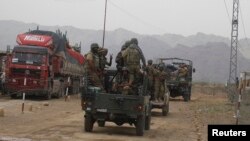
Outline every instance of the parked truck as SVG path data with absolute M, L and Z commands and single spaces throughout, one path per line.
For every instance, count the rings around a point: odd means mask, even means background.
M 65 94 L 67 88 L 67 92 L 72 93 L 78 93 L 81 86 L 81 83 L 84 72 L 83 66 L 84 62 L 84 56 L 80 54 L 81 53 L 76 51 L 69 44 L 66 34 L 62 34 L 59 30 L 55 32 L 38 30 L 34 30 L 18 35 L 16 40 L 18 44 L 13 49 L 11 53 L 7 56 L 6 67 L 6 84 L 5 84 L 7 92 L 9 93 L 12 98 L 14 98 L 21 95 L 24 91 L 26 95 L 41 95 L 50 100 L 52 96 L 59 98 Z

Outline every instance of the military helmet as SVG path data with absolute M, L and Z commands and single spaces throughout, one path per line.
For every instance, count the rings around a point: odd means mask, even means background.
M 126 46 L 124 47 L 128 47 L 131 43 L 131 41 L 126 41 L 124 45 Z
M 158 66 L 159 70 L 163 70 L 165 65 L 163 64 L 159 64 Z
M 122 46 L 121 50 L 125 50 L 127 47 L 124 45 L 126 44 L 122 45 Z
M 91 45 L 91 49 L 95 48 L 99 48 L 99 45 L 96 43 L 92 43 Z
M 152 64 L 154 62 L 151 60 L 152 59 L 148 60 L 148 64 Z
M 138 41 L 137 38 L 132 38 L 130 42 L 133 44 L 134 44 L 138 45 Z

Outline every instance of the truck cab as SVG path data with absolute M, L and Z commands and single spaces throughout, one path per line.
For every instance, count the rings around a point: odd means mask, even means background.
M 70 46 L 65 34 L 62 34 L 59 30 L 56 32 L 37 30 L 33 30 L 25 33 L 18 34 L 16 40 L 18 44 L 14 48 L 7 58 L 6 65 L 6 88 L 10 96 L 14 98 L 23 93 L 30 95 L 39 95 L 43 96 L 47 99 L 51 99 L 52 96 L 59 98 L 64 95 L 64 91 L 67 95 L 69 93 L 74 94 L 78 93 L 81 86 L 81 82 L 83 75 L 84 65 L 84 56 L 79 52 L 75 51 L 73 47 Z
M 15 46 L 13 49 L 12 53 L 8 56 L 7 61 L 8 62 L 6 68 L 6 88 L 11 97 L 15 97 L 19 95 L 21 95 L 22 91 L 26 91 L 26 94 L 30 94 L 34 93 L 39 94 L 43 94 L 48 95 L 50 91 L 50 82 L 48 78 L 49 78 L 49 64 L 50 60 L 49 59 L 49 55 L 50 51 L 46 48 L 39 47 L 33 46 Z

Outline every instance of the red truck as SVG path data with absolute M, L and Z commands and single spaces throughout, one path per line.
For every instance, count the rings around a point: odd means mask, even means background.
M 11 53 L 7 56 L 6 69 L 6 81 L 5 85 L 7 91 L 12 98 L 14 98 L 21 95 L 24 91 L 26 95 L 40 95 L 45 96 L 46 99 L 51 99 L 52 96 L 59 98 L 64 95 L 67 87 L 69 93 L 78 93 L 82 85 L 82 80 L 84 72 L 84 56 L 78 52 L 74 50 L 73 46 L 70 46 L 65 34 L 63 34 L 59 31 L 54 32 L 38 30 L 34 30 L 18 35 L 16 40 L 18 44 L 13 49 Z

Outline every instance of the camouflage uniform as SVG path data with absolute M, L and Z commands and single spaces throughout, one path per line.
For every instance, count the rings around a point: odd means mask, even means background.
M 125 66 L 128 68 L 129 72 L 129 83 L 132 84 L 136 76 L 139 75 L 140 71 L 140 54 L 136 48 L 138 46 L 135 44 L 131 44 L 122 54 L 122 56 L 125 61 Z
M 87 66 L 87 72 L 88 76 L 90 79 L 91 84 L 94 86 L 99 87 L 103 90 L 103 86 L 100 79 L 99 74 L 100 76 L 100 59 L 97 53 L 99 47 L 98 44 L 94 43 L 92 44 L 91 45 L 91 51 L 84 56 L 86 56 Z
M 101 73 L 100 74 L 100 78 L 103 85 L 104 83 L 104 86 L 107 93 L 109 88 L 108 80 L 109 82 L 109 77 L 107 76 L 105 68 L 108 66 L 111 66 L 112 64 L 112 55 L 110 55 L 110 59 L 108 63 L 107 58 L 107 56 L 106 58 L 108 51 L 108 49 L 104 48 L 99 48 L 98 52 L 99 56 L 100 69 Z
M 116 66 L 118 71 L 121 71 L 124 66 L 124 62 L 125 63 L 123 58 L 122 55 L 123 53 L 130 44 L 130 41 L 126 41 L 124 45 L 122 46 L 121 50 L 117 55 L 115 60 L 117 64 Z
M 148 88 L 152 95 L 153 91 L 153 85 L 154 81 L 153 83 L 154 79 L 154 66 L 152 64 L 152 60 L 148 60 L 148 64 L 146 68 L 148 76 L 149 81 L 147 82 L 149 82 L 148 87 Z
M 113 65 L 112 64 L 112 56 L 111 54 L 110 59 L 108 63 L 107 58 L 106 56 L 108 52 L 109 51 L 105 48 L 99 48 L 98 52 L 100 59 L 100 69 L 103 70 L 106 68 L 106 65 L 109 66 Z
M 132 38 L 130 42 L 130 46 L 123 52 L 122 57 L 123 57 L 125 66 L 128 67 L 130 75 L 130 84 L 134 83 L 135 84 L 141 84 L 143 79 L 142 78 L 143 75 L 142 74 L 140 71 L 141 66 L 140 65 L 140 61 L 142 61 L 142 65 L 143 70 L 145 69 L 146 65 L 144 56 L 142 51 L 138 45 L 138 40 L 136 38 Z M 135 80 L 137 81 L 134 81 Z
M 185 64 L 181 64 L 180 67 L 180 69 L 178 71 L 178 76 L 179 80 L 181 78 L 186 78 L 188 74 L 188 69 L 186 65 Z
M 158 69 L 155 69 L 154 74 L 154 97 L 156 102 L 159 102 L 157 101 L 161 102 L 164 94 L 167 88 L 165 86 L 165 81 L 168 75 L 163 69 L 161 65 L 158 71 Z

